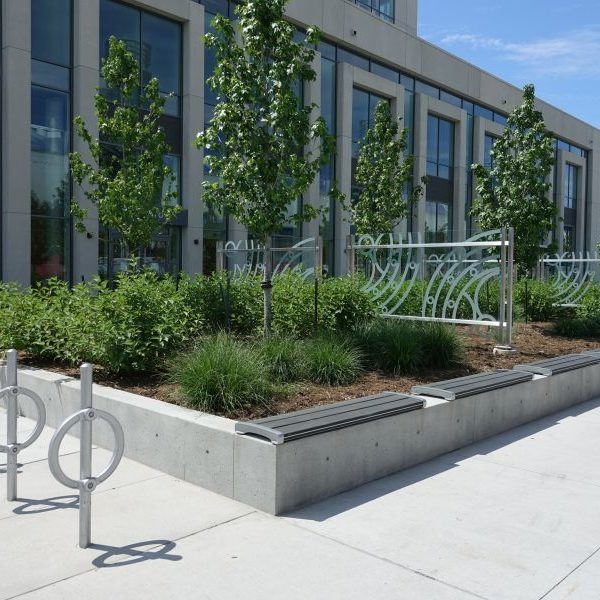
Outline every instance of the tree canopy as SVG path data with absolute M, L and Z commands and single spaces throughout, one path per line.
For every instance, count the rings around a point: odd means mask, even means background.
M 418 185 L 409 187 L 413 175 L 414 159 L 412 155 L 406 156 L 408 129 L 400 129 L 400 121 L 392 118 L 389 102 L 383 101 L 376 106 L 374 124 L 367 132 L 364 139 L 359 143 L 359 155 L 356 173 L 356 181 L 363 187 L 357 201 L 353 207 L 353 221 L 359 234 L 372 234 L 389 233 L 407 216 L 409 207 L 413 205 L 423 193 L 422 187 Z
M 88 146 L 93 161 L 87 162 L 80 153 L 75 152 L 70 155 L 71 172 L 75 182 L 84 188 L 85 197 L 97 208 L 99 223 L 118 232 L 132 253 L 148 245 L 165 224 L 172 220 L 180 209 L 176 203 L 177 193 L 174 189 L 175 178 L 170 168 L 164 164 L 163 157 L 171 151 L 159 122 L 164 110 L 166 98 L 160 95 L 158 81 L 155 77 L 140 91 L 140 67 L 134 55 L 127 50 L 126 43 L 111 36 L 109 43 L 109 53 L 102 66 L 101 73 L 105 83 L 105 89 L 98 88 L 94 101 L 99 138 L 93 138 L 82 116 L 75 117 L 75 132 Z M 88 211 L 72 199 L 71 210 L 77 222 L 78 230 L 85 231 L 84 221 Z
M 490 170 L 479 164 L 472 167 L 476 177 L 476 188 L 478 196 L 474 201 L 471 213 L 475 216 L 483 229 L 493 229 L 505 226 L 513 227 L 515 234 L 515 260 L 521 272 L 527 272 L 535 266 L 540 255 L 548 251 L 542 246 L 556 219 L 557 211 L 550 192 L 551 186 L 548 180 L 554 161 L 553 136 L 546 130 L 542 113 L 535 109 L 535 89 L 532 84 L 524 87 L 522 104 L 514 109 L 509 116 L 503 135 L 495 141 L 492 151 L 492 166 Z

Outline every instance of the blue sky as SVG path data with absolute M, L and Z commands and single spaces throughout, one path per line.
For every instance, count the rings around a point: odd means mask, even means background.
M 600 0 L 419 0 L 419 35 L 454 54 L 518 86 L 531 82 L 535 84 L 537 96 L 600 128 Z

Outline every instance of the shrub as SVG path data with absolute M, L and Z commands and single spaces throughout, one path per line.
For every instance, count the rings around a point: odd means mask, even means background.
M 341 385 L 353 383 L 359 376 L 361 372 L 361 357 L 359 351 L 346 340 L 332 336 L 319 336 L 304 343 L 304 352 L 306 378 L 313 383 L 332 385 Z
M 437 369 L 445 369 L 460 363 L 464 355 L 464 348 L 461 340 L 455 330 L 448 326 L 440 323 L 430 323 L 422 326 L 423 362 L 426 367 Z
M 600 316 L 594 317 L 562 318 L 555 323 L 553 332 L 560 336 L 570 338 L 593 338 L 600 337 Z
M 290 338 L 278 337 L 274 337 L 262 341 L 259 346 L 259 349 L 267 368 L 270 377 L 276 381 L 287 382 L 297 381 L 303 378 L 305 373 L 304 345 L 297 340 Z
M 252 345 L 246 344 L 222 332 L 214 336 L 202 339 L 193 350 L 178 357 L 171 365 L 169 378 L 171 382 L 180 385 L 189 404 L 195 408 L 212 413 L 228 413 L 242 408 L 268 403 L 274 393 L 274 389 L 268 378 L 267 371 L 262 354 Z
M 357 331 L 355 340 L 370 367 L 394 375 L 401 375 L 415 372 L 424 363 L 424 350 L 420 330 L 414 325 L 406 321 L 393 319 L 381 319 Z
M 518 309 L 524 319 L 535 322 L 546 322 L 552 320 L 556 314 L 556 309 L 553 305 L 555 301 L 554 290 L 551 283 L 529 279 L 521 279 L 516 284 L 514 290 L 514 299 Z
M 375 318 L 380 312 L 378 304 L 373 297 L 372 293 L 364 290 L 365 278 L 359 275 L 325 279 L 319 288 L 319 331 L 324 332 L 350 332 Z
M 577 316 L 584 319 L 589 318 L 600 318 L 600 284 L 593 284 L 589 286 L 584 295 L 577 310 Z
M 304 280 L 299 274 L 288 273 L 274 277 L 273 288 L 273 319 L 272 326 L 277 335 L 282 336 L 307 337 L 314 334 L 314 308 L 315 304 L 314 291 L 314 280 Z M 322 300 L 319 296 L 319 305 Z
M 202 317 L 195 312 L 194 308 L 185 304 L 182 295 L 178 293 L 175 283 L 171 277 L 159 277 L 153 272 L 145 271 L 138 274 L 125 274 L 118 277 L 116 290 L 99 294 L 100 310 L 105 326 L 101 333 L 102 363 L 114 372 L 143 372 L 155 367 L 161 358 L 192 339 L 193 333 L 201 328 Z

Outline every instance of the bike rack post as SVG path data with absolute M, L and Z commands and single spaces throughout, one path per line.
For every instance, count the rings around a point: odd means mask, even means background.
M 7 454 L 7 501 L 13 501 L 17 499 L 17 486 L 18 456 L 21 451 L 35 442 L 41 434 L 46 422 L 46 414 L 45 407 L 40 397 L 34 392 L 25 388 L 18 386 L 18 371 L 17 362 L 18 354 L 15 349 L 6 351 L 6 373 L 7 387 L 0 390 L 0 396 L 7 395 L 7 445 L 0 445 L 0 452 Z M 18 395 L 28 396 L 34 403 L 37 411 L 37 422 L 33 432 L 24 442 L 19 443 L 17 433 L 18 409 Z
M 49 449 L 48 459 L 51 472 L 58 481 L 69 488 L 79 490 L 79 548 L 87 548 L 91 542 L 91 493 L 115 471 L 123 455 L 124 449 L 124 436 L 122 428 L 116 418 L 109 413 L 93 408 L 92 398 L 93 380 L 93 365 L 85 363 L 81 367 L 81 409 L 63 422 L 53 435 Z M 98 418 L 105 420 L 112 430 L 115 438 L 115 446 L 111 460 L 105 469 L 96 477 L 92 476 L 92 431 L 93 421 Z M 61 468 L 59 458 L 60 446 L 67 432 L 79 422 L 80 424 L 80 480 L 75 480 L 67 476 Z

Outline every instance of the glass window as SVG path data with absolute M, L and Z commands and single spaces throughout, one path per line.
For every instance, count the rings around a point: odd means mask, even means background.
M 180 97 L 182 93 L 182 67 L 181 63 L 182 45 L 182 31 L 179 23 L 109 0 L 102 0 L 101 9 L 100 42 L 100 53 L 101 61 L 107 57 L 110 36 L 113 36 L 126 42 L 128 48 L 137 59 L 140 65 L 142 80 L 140 85 L 145 85 L 154 77 L 158 78 L 161 94 L 175 93 L 175 97 L 168 100 L 165 107 L 166 115 L 180 116 Z
M 462 101 L 459 97 L 449 93 L 442 90 L 440 93 L 440 99 L 445 102 L 458 107 L 462 109 Z
M 141 42 L 140 37 L 141 33 L 140 28 L 140 11 L 132 7 L 109 0 L 102 0 L 101 7 L 100 32 L 100 55 L 101 61 L 107 57 L 109 41 L 111 35 L 126 42 L 128 49 L 137 57 L 139 58 Z
M 345 62 L 353 65 L 363 69 L 369 72 L 370 60 L 354 53 L 346 50 L 342 48 L 338 48 L 337 54 L 337 58 L 338 62 Z
M 400 82 L 403 87 L 412 91 L 414 91 L 415 83 L 415 82 L 414 78 L 401 74 L 400 77 Z
M 70 118 L 69 95 L 63 92 L 32 86 L 31 109 L 31 206 L 32 214 L 59 217 L 66 217 L 70 186 L 68 155 L 70 148 Z
M 384 20 L 390 22 L 394 22 L 394 0 L 354 0 L 356 4 L 367 10 L 369 10 Z
M 507 124 L 507 117 L 505 117 L 505 116 L 495 112 L 494 115 L 494 120 L 495 122 L 501 124 L 499 125 L 506 126 Z
M 31 34 L 31 44 L 32 58 L 68 67 L 71 63 L 71 0 L 31 0 L 32 21 Z
M 565 208 L 577 210 L 578 190 L 578 174 L 579 168 L 571 164 L 567 164 L 565 173 L 564 196 L 564 204 Z
M 564 227 L 563 248 L 563 252 L 575 252 L 576 248 L 575 247 L 575 232 L 574 227 L 565 225 Z
M 434 98 L 439 99 L 440 90 L 436 87 L 417 80 L 415 83 L 415 92 L 424 94 L 430 96 Z
M 448 180 L 453 180 L 454 152 L 454 133 L 455 125 L 451 122 L 433 115 L 429 115 L 427 135 L 428 142 L 427 149 L 427 174 L 433 176 Z
M 375 62 L 371 62 L 371 72 L 387 79 L 395 83 L 399 83 L 399 73 L 396 71 L 390 68 Z
M 32 217 L 31 226 L 31 278 L 33 283 L 55 277 L 62 279 L 67 279 L 68 236 L 67 231 L 69 219 L 58 218 Z
M 475 117 L 476 116 L 478 116 L 486 119 L 492 121 L 494 120 L 494 115 L 493 111 L 478 105 L 475 105 L 474 110 Z
M 450 233 L 452 214 L 451 205 L 445 202 L 433 200 L 426 200 L 425 228 L 425 243 L 444 243 L 450 241 L 451 237 Z
M 32 83 L 38 84 L 42 86 L 66 91 L 70 91 L 70 69 L 42 61 L 31 60 L 31 73 Z
M 161 92 L 181 95 L 181 24 L 144 12 L 141 21 L 141 36 L 142 40 L 141 55 L 142 85 L 146 84 L 154 77 L 158 78 Z
M 493 148 L 496 138 L 490 135 L 485 135 L 484 142 L 484 165 L 487 170 L 491 170 L 493 168 L 494 164 L 493 158 L 491 152 Z

